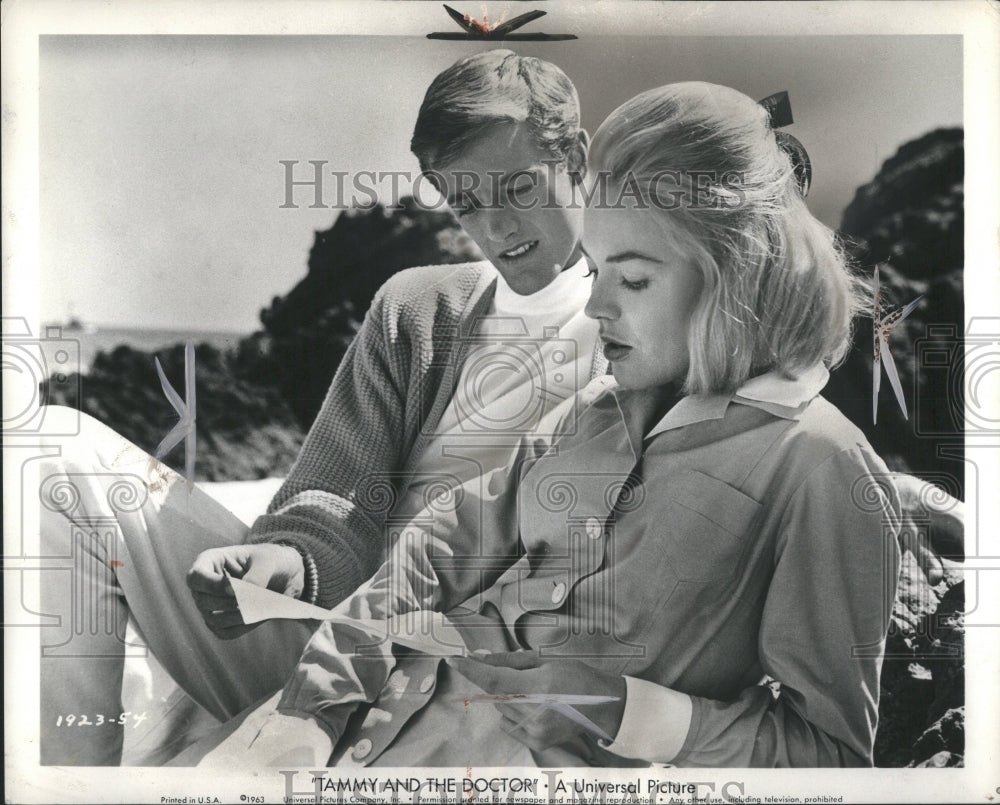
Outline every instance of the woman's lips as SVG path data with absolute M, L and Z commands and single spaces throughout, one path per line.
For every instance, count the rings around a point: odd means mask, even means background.
M 604 340 L 603 352 L 606 359 L 611 362 L 619 362 L 625 359 L 631 353 L 632 347 L 612 341 Z

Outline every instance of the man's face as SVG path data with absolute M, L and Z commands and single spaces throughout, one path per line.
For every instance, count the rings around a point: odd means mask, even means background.
M 584 207 L 575 196 L 575 186 L 564 163 L 555 164 L 552 156 L 535 142 L 524 122 L 499 124 L 475 142 L 459 157 L 438 170 L 445 183 L 446 196 L 460 223 L 517 294 L 528 295 L 544 288 L 565 268 L 578 260 Z M 581 161 L 585 160 L 585 150 L 581 145 Z

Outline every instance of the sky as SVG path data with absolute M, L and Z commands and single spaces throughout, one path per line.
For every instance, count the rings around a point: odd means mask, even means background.
M 310 209 L 312 190 L 296 190 L 297 209 L 285 208 L 285 160 L 298 160 L 296 178 L 311 176 L 310 160 L 325 160 L 330 171 L 415 171 L 409 140 L 423 94 L 434 76 L 461 56 L 496 45 L 396 36 L 83 36 L 41 36 L 39 54 L 40 301 L 42 321 L 59 321 L 73 315 L 93 324 L 249 332 L 257 328 L 259 310 L 303 278 L 315 231 L 330 228 L 336 209 Z M 758 99 L 784 89 L 790 94 L 795 123 L 787 129 L 808 148 L 814 171 L 809 203 L 814 213 L 834 228 L 858 186 L 870 180 L 900 145 L 934 128 L 962 125 L 962 38 L 955 36 L 593 36 L 567 42 L 509 43 L 507 47 L 556 62 L 571 77 L 580 93 L 584 126 L 593 132 L 608 113 L 637 92 L 672 81 L 703 80 L 730 85 Z M 335 201 L 328 182 L 325 202 Z

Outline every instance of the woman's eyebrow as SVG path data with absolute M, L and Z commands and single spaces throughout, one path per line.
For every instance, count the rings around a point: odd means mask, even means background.
M 638 260 L 656 263 L 663 264 L 663 261 L 649 255 L 632 250 L 628 250 L 610 256 L 606 258 L 606 263 L 619 263 L 634 260 Z

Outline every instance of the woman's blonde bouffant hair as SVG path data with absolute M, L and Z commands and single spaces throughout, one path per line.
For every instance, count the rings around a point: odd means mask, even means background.
M 605 175 L 613 186 L 630 182 L 656 196 L 651 202 L 670 220 L 666 232 L 680 228 L 704 279 L 702 295 L 692 317 L 689 335 L 690 364 L 684 390 L 690 394 L 731 393 L 752 377 L 771 370 L 790 377 L 822 361 L 830 368 L 840 362 L 849 348 L 851 321 L 860 304 L 862 284 L 852 276 L 833 232 L 810 214 L 799 191 L 790 160 L 778 146 L 765 109 L 746 95 L 727 87 L 688 81 L 643 92 L 616 109 L 598 129 L 591 148 L 591 172 Z M 664 196 L 664 178 L 676 191 Z

